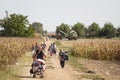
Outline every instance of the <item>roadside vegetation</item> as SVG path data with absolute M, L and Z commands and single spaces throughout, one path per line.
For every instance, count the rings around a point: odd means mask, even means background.
M 39 39 L 35 38 L 18 38 L 8 37 L 10 38 L 6 37 L 2 38 L 1 36 L 0 41 L 0 75 L 2 75 L 0 78 L 0 80 L 9 80 L 7 79 L 12 80 L 17 80 L 15 79 L 14 79 L 13 75 L 15 70 L 16 71 L 14 68 L 16 67 L 12 65 L 15 64 L 20 57 L 26 53 L 24 52 L 28 52 L 26 51 L 30 50 L 30 47 L 33 46 L 31 45 L 36 43 L 39 42 Z
M 98 60 L 107 60 L 120 61 L 120 40 L 116 39 L 90 39 L 92 40 L 88 39 L 90 40 L 80 40 L 80 41 L 75 43 L 72 48 L 72 52 L 71 53 L 73 56 L 86 58 Z
M 78 62 L 78 59 L 81 59 L 79 57 L 75 57 L 71 55 L 71 49 L 73 45 L 75 42 L 73 41 L 56 41 L 56 44 L 60 50 L 61 47 L 62 49 L 68 51 L 69 59 L 69 64 L 73 66 L 72 67 L 78 71 L 78 72 L 83 71 L 85 71 L 87 68 L 83 66 L 83 65 Z M 58 52 L 59 52 L 59 51 L 58 50 Z
M 116 61 L 120 61 L 120 54 L 119 56 L 120 50 L 120 40 L 118 39 L 80 39 L 76 41 L 60 40 L 56 41 L 57 45 L 59 43 L 58 47 L 64 49 L 62 50 L 67 50 L 69 54 L 69 60 L 68 64 L 70 64 L 73 68 L 75 70 L 79 73 L 81 74 L 77 76 L 79 80 L 80 79 L 82 78 L 82 79 L 86 78 L 84 79 L 99 80 L 104 80 L 108 79 L 112 80 L 113 78 L 109 76 L 108 78 L 106 75 L 106 74 L 110 74 L 115 76 L 113 77 L 117 79 L 119 78 L 118 75 L 114 74 L 114 73 L 118 71 L 116 71 L 117 69 L 118 67 L 116 67 L 115 66 L 118 66 L 116 63 Z M 114 69 L 116 69 L 116 70 L 114 70 L 111 69 L 110 73 L 106 72 L 110 70 L 111 66 L 113 66 L 116 68 Z M 106 66 L 104 69 L 104 63 L 112 63 L 110 64 L 106 64 Z M 96 72 L 95 70 L 99 70 L 101 72 Z M 96 67 L 94 67 L 92 69 L 92 65 Z M 92 73 L 86 73 L 90 71 Z M 105 69 L 104 71 L 102 70 Z
M 6 17 L 4 17 L 1 19 L 0 20 L 0 77 L 1 75 L 0 80 L 17 80 L 15 79 L 17 78 L 13 77 L 14 73 L 15 75 L 17 70 L 16 67 L 14 66 L 18 59 L 28 51 L 33 44 L 38 43 L 39 43 L 40 39 L 42 40 L 44 32 L 46 32 L 46 33 L 48 32 L 43 30 L 43 26 L 42 23 L 36 22 L 32 22 L 34 23 L 30 24 L 28 19 L 26 18 L 29 16 L 20 15 L 22 14 L 18 14 L 12 13 L 14 14 L 8 14 L 7 10 L 6 12 L 5 10 L 6 14 Z

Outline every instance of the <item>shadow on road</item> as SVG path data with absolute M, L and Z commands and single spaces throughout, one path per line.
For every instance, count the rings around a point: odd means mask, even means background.
M 28 76 L 16 76 L 14 77 L 21 78 L 32 78 L 34 77 Z

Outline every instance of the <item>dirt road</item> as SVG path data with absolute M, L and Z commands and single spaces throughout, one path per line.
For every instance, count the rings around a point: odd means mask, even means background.
M 78 80 L 76 76 L 77 76 L 75 71 L 69 66 L 71 65 L 66 64 L 64 68 L 63 69 L 61 68 L 59 63 L 60 63 L 58 58 L 58 54 L 56 57 L 49 59 L 51 58 L 47 58 L 46 61 L 46 70 L 44 74 L 44 78 L 36 77 L 37 78 L 32 78 L 32 76 L 30 76 L 29 69 L 30 71 L 31 67 L 30 65 L 32 61 L 31 57 L 32 55 L 33 54 L 30 53 L 26 54 L 24 58 L 28 58 L 27 59 L 24 64 L 19 63 L 19 66 L 21 66 L 21 68 L 19 72 L 19 76 L 16 76 L 21 79 L 19 80 Z M 52 41 L 48 41 L 46 43 L 48 47 L 50 45 Z
M 77 61 L 79 62 L 76 64 L 82 65 L 78 67 L 82 70 L 80 71 L 75 71 L 77 70 L 77 66 L 76 69 L 73 69 L 69 64 L 68 62 L 63 69 L 60 67 L 60 63 L 58 57 L 58 53 L 56 57 L 52 58 L 47 58 L 46 61 L 46 70 L 44 74 L 44 78 L 39 78 L 41 77 L 34 78 L 31 76 L 30 75 L 29 70 L 31 69 L 32 57 L 32 53 L 26 53 L 16 65 L 17 65 L 19 69 L 18 73 L 19 72 L 16 77 L 17 77 L 21 80 L 120 80 L 120 75 L 119 77 L 120 71 L 120 64 L 109 61 L 92 60 L 86 59 L 76 59 L 78 60 L 74 62 L 78 62 Z M 48 46 L 55 40 L 50 40 L 52 41 L 46 41 L 47 46 L 46 53 L 47 55 Z M 91 73 L 87 73 L 87 71 L 92 71 L 96 74 Z M 84 71 L 82 71 L 85 66 L 86 70 Z M 68 43 L 63 43 L 66 44 Z M 70 62 L 70 59 L 69 60 Z

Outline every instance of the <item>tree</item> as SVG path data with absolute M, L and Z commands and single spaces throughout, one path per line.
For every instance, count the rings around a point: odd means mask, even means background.
M 89 37 L 97 37 L 99 33 L 100 29 L 99 25 L 97 23 L 94 22 L 88 27 L 88 31 Z
M 88 38 L 89 36 L 89 31 L 87 27 L 84 28 L 85 32 L 85 37 Z
M 57 34 L 61 33 L 63 35 L 61 36 L 65 35 L 64 36 L 66 35 L 62 33 L 60 31 L 60 30 L 68 34 L 70 32 L 70 28 L 68 24 L 61 23 L 61 25 L 57 26 L 56 29 L 56 34 Z
M 110 38 L 115 36 L 115 29 L 112 23 L 105 23 L 104 26 L 101 31 L 101 35 L 107 38 Z
M 116 31 L 116 36 L 119 37 L 120 37 L 120 27 L 118 27 Z
M 10 14 L 10 15 L 9 17 L 7 13 L 7 17 L 5 17 L 5 18 L 0 20 L 0 25 L 4 28 L 3 32 L 4 36 L 10 36 L 14 37 L 12 36 L 19 37 L 23 37 L 27 35 L 25 34 L 29 34 L 27 36 L 33 35 L 34 33 L 33 34 L 34 30 L 34 29 L 30 27 L 29 28 L 29 23 L 27 19 L 27 16 L 25 16 L 18 14 Z M 29 33 L 30 34 L 27 33 L 28 31 Z M 33 33 L 30 33 L 31 32 Z
M 35 30 L 32 26 L 33 25 L 29 25 L 28 30 L 26 30 L 25 35 L 27 37 L 33 37 L 34 36 Z
M 32 25 L 36 32 L 37 33 L 43 34 L 44 32 L 43 28 L 43 24 L 39 22 L 33 22 Z
M 85 35 L 85 28 L 83 24 L 78 22 L 79 23 L 77 23 L 74 25 L 73 25 L 72 29 L 77 32 L 79 38 L 80 37 L 84 37 Z

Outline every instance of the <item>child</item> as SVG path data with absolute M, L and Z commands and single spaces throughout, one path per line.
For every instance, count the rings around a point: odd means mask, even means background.
M 69 52 L 65 51 L 65 60 L 68 61 L 68 53 Z

